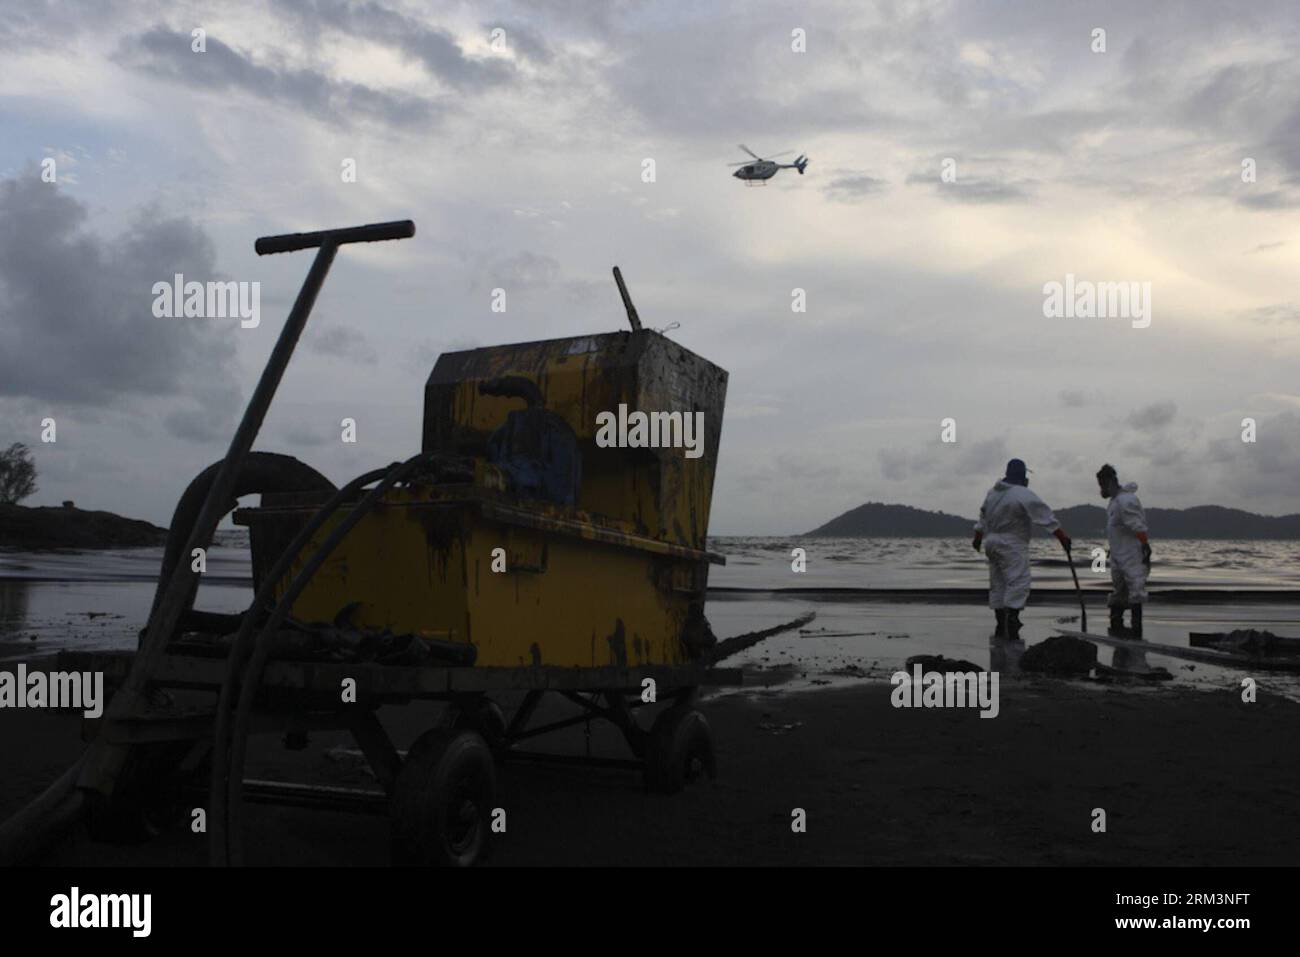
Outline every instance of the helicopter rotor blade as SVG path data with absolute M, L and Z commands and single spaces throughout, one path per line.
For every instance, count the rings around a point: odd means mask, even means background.
M 789 155 L 795 152 L 794 150 L 789 150 L 776 153 L 766 158 L 768 159 L 775 159 L 775 158 Z
M 743 144 L 738 144 L 740 149 L 741 149 L 752 157 L 756 160 L 760 160 L 763 159 Z

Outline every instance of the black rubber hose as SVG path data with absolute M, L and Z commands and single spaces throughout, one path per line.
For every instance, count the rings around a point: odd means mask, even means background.
M 213 863 L 226 863 L 228 852 L 226 840 L 226 774 L 232 715 L 236 700 L 235 696 L 245 662 L 253 645 L 253 630 L 260 620 L 259 611 L 270 607 L 277 587 L 302 550 L 336 510 L 362 488 L 400 467 L 395 463 L 387 467 L 370 471 L 343 486 L 317 511 L 282 552 L 262 582 L 231 646 L 218 702 L 214 732 L 212 769 L 209 794 L 210 856 Z
M 239 496 L 263 492 L 334 491 L 336 487 L 324 475 L 305 463 L 291 456 L 265 452 L 250 452 L 242 464 L 236 483 L 235 495 L 229 503 L 228 512 L 234 508 Z M 200 472 L 190 483 L 178 501 L 170 524 L 157 586 L 149 617 L 150 623 L 156 613 L 164 590 L 174 568 L 185 556 L 181 554 L 201 510 L 210 488 L 223 463 L 218 461 Z M 188 597 L 187 607 L 192 609 L 198 585 L 196 581 Z
M 81 819 L 86 805 L 84 793 L 76 787 L 86 756 L 84 752 L 69 769 L 37 798 L 0 825 L 0 866 L 9 866 L 31 860 L 50 846 Z M 275 453 L 251 452 L 245 460 L 236 483 L 236 498 L 228 504 L 233 510 L 238 496 L 264 492 L 322 491 L 335 489 L 333 484 L 319 472 L 294 457 Z M 189 484 L 176 505 L 169 528 L 159 579 L 150 613 L 151 621 L 171 572 L 182 557 L 183 550 L 221 463 L 215 463 L 202 471 Z M 219 616 L 192 611 L 197 585 L 189 597 L 190 609 L 182 619 L 182 627 L 192 627 L 197 623 L 214 624 Z
M 225 820 L 217 823 L 224 829 L 228 863 L 242 865 L 242 841 L 240 809 L 244 760 L 252 706 L 266 662 L 272 649 L 274 635 L 298 597 L 321 566 L 357 523 L 377 505 L 382 497 L 391 487 L 431 461 L 436 453 L 422 452 L 388 471 L 381 481 L 356 505 L 306 561 L 287 588 L 255 641 L 251 658 L 242 678 L 226 778 L 226 802 L 223 808 Z

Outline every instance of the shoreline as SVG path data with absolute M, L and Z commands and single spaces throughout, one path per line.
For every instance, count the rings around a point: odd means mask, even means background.
M 936 588 L 871 588 L 820 586 L 763 588 L 730 586 L 708 588 L 708 597 L 726 600 L 779 597 L 816 600 L 901 603 L 956 604 L 986 604 L 989 589 L 956 587 Z M 1236 604 L 1300 604 L 1300 589 L 1236 589 L 1231 586 L 1216 588 L 1149 589 L 1148 604 L 1160 602 L 1171 604 L 1212 604 L 1218 602 L 1230 602 Z M 1071 589 L 1042 588 L 1031 591 L 1028 605 L 1048 603 L 1077 605 L 1079 593 Z M 1104 606 L 1110 586 L 1083 587 L 1083 594 L 1089 605 Z

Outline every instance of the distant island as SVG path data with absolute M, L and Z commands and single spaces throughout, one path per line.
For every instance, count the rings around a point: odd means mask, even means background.
M 1146 513 L 1152 536 L 1175 539 L 1300 539 L 1300 514 L 1269 516 L 1218 506 L 1197 506 L 1185 509 L 1147 508 Z M 974 520 L 938 511 L 930 511 L 903 505 L 870 502 L 848 511 L 804 535 L 808 537 L 965 537 L 972 534 Z M 1055 514 L 1073 537 L 1105 538 L 1106 508 L 1096 505 L 1077 505 L 1057 510 Z
M 81 510 L 70 503 L 62 507 L 30 507 L 0 503 L 0 547 L 25 549 L 68 548 L 80 549 L 163 545 L 168 531 L 144 521 L 126 518 L 109 512 Z

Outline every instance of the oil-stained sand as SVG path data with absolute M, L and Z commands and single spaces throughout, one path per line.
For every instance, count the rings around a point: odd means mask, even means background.
M 1300 863 L 1300 828 L 1295 828 L 1295 808 L 1300 805 L 1300 762 L 1295 762 L 1300 706 L 1262 692 L 1256 704 L 1244 704 L 1235 690 L 1107 689 L 1048 679 L 1024 678 L 1002 683 L 1000 716 L 982 720 L 976 711 L 894 709 L 889 702 L 891 687 L 880 681 L 807 693 L 745 692 L 702 702 L 717 739 L 720 772 L 717 784 L 671 797 L 644 794 L 633 772 L 509 764 L 500 771 L 500 802 L 507 812 L 508 833 L 493 850 L 494 865 L 950 864 L 1293 865 Z M 251 805 L 246 839 L 250 864 L 386 864 L 387 827 L 382 817 Z M 44 786 L 77 754 L 76 718 L 10 711 L 0 814 L 8 814 Z M 314 735 L 308 751 L 284 752 L 273 737 L 256 740 L 249 775 L 373 787 L 343 735 Z M 69 864 L 204 864 L 205 840 L 182 827 L 141 848 L 114 848 L 78 839 L 59 849 L 50 862 Z M 385 710 L 385 723 L 403 748 L 438 715 L 436 705 Z M 622 755 L 621 738 L 593 724 L 592 753 Z M 582 751 L 585 740 L 582 727 L 545 741 L 555 750 Z M 791 810 L 807 811 L 808 833 L 791 833 Z M 1092 832 L 1093 808 L 1107 810 L 1107 833 Z

